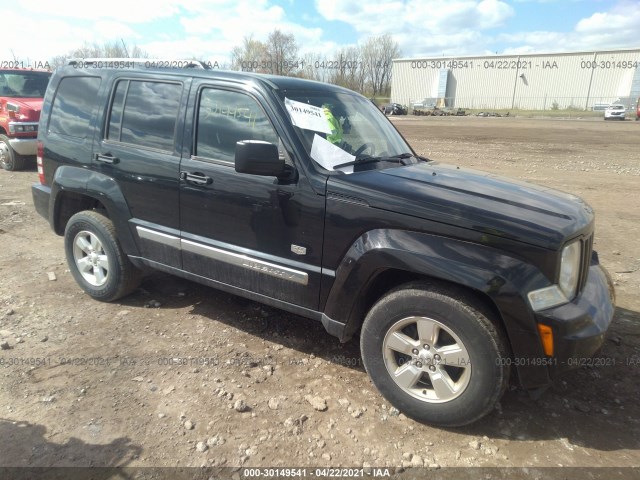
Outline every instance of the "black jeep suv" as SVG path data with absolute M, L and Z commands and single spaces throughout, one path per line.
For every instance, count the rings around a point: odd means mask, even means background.
M 362 359 L 374 384 L 393 405 L 411 417 L 436 425 L 453 426 L 471 423 L 494 409 L 513 372 L 522 387 L 539 392 L 560 372 L 576 365 L 599 349 L 614 312 L 612 285 L 593 250 L 594 212 L 578 197 L 529 184 L 438 163 L 418 156 L 380 111 L 365 97 L 339 87 L 299 79 L 193 68 L 166 69 L 142 62 L 123 69 L 82 62 L 56 70 L 46 93 L 38 133 L 38 169 L 40 183 L 33 186 L 33 203 L 58 235 L 64 235 L 68 267 L 83 290 L 97 300 L 113 301 L 135 290 L 144 268 L 156 268 L 322 322 L 327 331 L 344 342 L 360 331 Z

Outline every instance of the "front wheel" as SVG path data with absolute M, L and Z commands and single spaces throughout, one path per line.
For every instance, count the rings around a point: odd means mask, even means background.
M 364 321 L 361 334 L 361 348 L 364 365 L 373 382 L 385 398 L 398 409 L 414 419 L 438 426 L 461 426 L 474 422 L 492 410 L 506 389 L 510 373 L 506 341 L 500 330 L 490 319 L 490 313 L 464 292 L 425 283 L 413 283 L 401 287 L 387 294 L 374 305 Z
M 112 301 L 131 293 L 139 284 L 141 277 L 141 272 L 130 261 L 121 248 L 112 222 L 105 216 L 95 211 L 82 211 L 72 216 L 66 226 L 64 237 L 66 257 L 70 270 L 76 281 L 85 292 L 95 299 L 102 301 Z
M 0 165 L 4 170 L 11 171 L 15 171 L 23 169 L 26 163 L 25 158 L 14 151 L 10 144 L 9 138 L 5 135 L 0 135 Z

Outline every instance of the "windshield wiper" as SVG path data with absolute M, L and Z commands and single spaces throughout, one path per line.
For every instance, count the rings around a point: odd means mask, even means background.
M 428 158 L 410 153 L 404 153 L 397 155 L 391 157 L 395 158 L 405 159 L 410 158 L 415 158 L 421 161 L 424 161 L 429 162 L 430 160 Z
M 403 153 L 398 155 L 377 157 L 373 156 L 365 156 L 352 161 L 337 165 L 332 168 L 337 169 L 344 167 L 372 163 L 382 162 L 384 161 L 402 164 L 403 165 L 408 165 L 412 163 L 405 161 L 410 158 L 415 158 L 422 161 L 430 161 L 424 157 L 417 156 L 411 153 Z
M 414 157 L 414 155 L 410 153 L 401 153 L 403 154 L 395 155 L 392 156 L 388 158 L 392 158 L 405 159 L 409 158 Z
M 349 166 L 361 165 L 371 163 L 375 163 L 385 161 L 393 162 L 398 163 L 403 163 L 401 158 L 395 156 L 391 157 L 381 157 L 365 156 L 352 161 L 337 165 L 332 168 L 336 169 L 341 168 Z

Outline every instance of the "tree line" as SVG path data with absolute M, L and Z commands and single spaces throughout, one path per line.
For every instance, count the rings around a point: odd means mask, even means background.
M 388 96 L 390 92 L 392 69 L 392 60 L 400 56 L 399 44 L 388 34 L 368 38 L 362 45 L 341 48 L 330 55 L 319 53 L 299 54 L 300 48 L 296 36 L 274 29 L 263 42 L 250 36 L 244 36 L 241 44 L 234 47 L 231 51 L 231 64 L 216 64 L 219 68 L 241 71 L 298 77 L 339 85 L 369 96 Z M 53 57 L 50 62 L 52 68 L 63 65 L 71 58 L 152 58 L 150 54 L 136 45 L 127 46 L 122 40 L 102 43 L 86 43 L 64 55 Z M 206 60 L 193 55 L 192 60 Z
M 338 85 L 372 96 L 388 96 L 390 91 L 392 68 L 392 60 L 400 56 L 400 47 L 389 34 L 371 37 L 361 45 L 342 48 L 330 55 L 319 53 L 310 53 L 300 56 L 298 42 L 293 34 L 286 34 L 275 28 L 269 35 L 266 41 L 257 40 L 250 36 L 244 38 L 242 44 L 233 48 L 231 54 L 231 69 L 252 72 L 300 77 Z

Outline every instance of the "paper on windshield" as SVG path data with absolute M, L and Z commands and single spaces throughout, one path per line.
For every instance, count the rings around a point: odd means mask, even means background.
M 292 123 L 299 128 L 315 131 L 328 134 L 332 133 L 330 126 L 322 108 L 289 99 L 285 97 L 284 101 L 285 106 L 291 117 Z
M 311 149 L 311 158 L 327 170 L 334 170 L 336 165 L 354 161 L 355 157 L 315 133 Z M 344 167 L 339 170 L 345 173 L 353 173 L 353 166 L 347 166 L 349 167 Z

